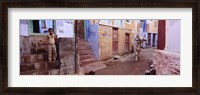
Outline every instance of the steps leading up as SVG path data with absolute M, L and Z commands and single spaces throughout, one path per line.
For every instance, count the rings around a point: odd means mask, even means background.
M 38 41 L 36 46 L 31 47 L 31 51 L 30 54 L 23 55 L 21 59 L 22 59 L 20 65 L 20 75 L 53 75 L 51 74 L 55 75 L 59 74 L 58 71 L 60 67 L 60 65 L 59 61 L 56 61 L 48 62 L 48 43 L 46 42 Z
M 85 74 L 85 73 L 89 73 L 91 71 L 95 72 L 96 71 L 106 68 L 106 65 L 102 62 L 97 59 L 96 59 L 94 55 L 91 47 L 89 43 L 88 41 L 87 43 L 87 40 L 79 38 L 78 41 L 78 47 L 79 57 L 80 61 L 79 59 L 80 64 L 80 68 L 79 69 L 80 73 Z

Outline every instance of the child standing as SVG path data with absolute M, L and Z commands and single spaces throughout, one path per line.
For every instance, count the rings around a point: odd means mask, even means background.
M 49 28 L 48 30 L 49 34 L 47 35 L 48 43 L 48 61 L 51 62 L 49 61 L 56 61 L 57 53 L 56 51 L 56 47 L 55 43 L 57 39 L 57 37 L 54 32 L 53 28 Z M 52 60 L 52 56 L 53 56 L 53 60 Z M 53 51 L 53 54 L 52 53 Z

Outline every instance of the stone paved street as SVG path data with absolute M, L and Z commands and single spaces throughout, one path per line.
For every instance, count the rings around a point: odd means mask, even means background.
M 101 70 L 96 72 L 95 75 L 144 75 L 145 71 L 145 70 L 149 69 L 149 64 L 151 56 L 152 57 L 154 50 L 155 49 L 150 48 L 148 49 L 142 49 L 140 56 L 140 58 L 138 62 L 135 61 L 135 57 L 134 54 L 130 54 L 126 56 L 121 58 L 118 60 L 111 61 L 109 62 L 105 62 L 105 63 L 107 66 L 107 68 Z

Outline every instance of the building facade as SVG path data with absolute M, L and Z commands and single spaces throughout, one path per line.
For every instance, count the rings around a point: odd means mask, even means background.
M 132 52 L 132 41 L 131 43 L 134 34 L 135 28 L 134 29 L 135 23 L 133 20 L 85 20 L 87 29 L 85 30 L 85 34 L 87 34 L 85 37 L 89 42 L 97 59 L 102 60 L 106 60 L 111 58 L 115 55 L 124 55 L 124 54 Z
M 20 20 L 20 66 L 20 70 L 21 74 L 41 74 L 42 71 L 38 73 L 36 73 L 38 70 L 34 67 L 38 67 L 39 70 L 43 70 L 47 69 L 44 64 L 48 65 L 47 59 L 48 51 L 48 42 L 46 42 L 49 28 L 53 28 L 55 33 L 58 37 L 58 39 L 56 43 L 57 57 L 58 63 L 59 61 L 62 65 L 62 74 L 75 74 L 75 45 L 74 26 L 74 21 L 72 20 Z M 50 71 L 45 72 L 45 74 L 50 74 Z M 35 72 L 30 72 L 30 71 L 34 71 L 35 69 Z M 32 66 L 31 68 L 29 67 Z
M 148 34 L 148 45 L 149 47 L 153 47 L 157 48 L 158 33 L 158 20 L 147 20 L 147 30 L 146 30 Z

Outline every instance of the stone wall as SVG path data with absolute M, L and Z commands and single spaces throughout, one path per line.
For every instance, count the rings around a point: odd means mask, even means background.
M 40 43 L 42 40 L 43 42 L 45 38 L 46 40 L 46 36 L 42 35 L 44 36 L 20 36 L 20 55 L 21 59 L 20 63 L 23 62 L 24 59 L 21 57 L 28 54 L 31 54 L 33 49 L 35 49 L 37 46 L 38 50 L 40 47 Z M 47 51 L 47 48 L 46 49 Z
M 61 63 L 60 72 L 60 74 L 75 74 L 75 40 L 72 38 L 59 38 L 57 47 L 58 59 Z M 26 59 L 24 59 L 26 55 L 27 56 L 34 56 L 36 53 L 37 55 L 44 54 L 48 55 L 47 49 L 48 51 L 48 46 L 46 42 L 43 42 L 46 40 L 46 36 L 44 35 L 33 35 L 31 36 L 20 36 L 20 61 L 21 65 Z M 58 73 L 58 70 L 55 71 L 54 68 L 51 73 Z M 47 57 L 45 57 L 46 62 L 47 61 Z M 41 57 L 37 57 L 37 59 L 39 58 Z M 34 58 L 30 57 L 35 60 Z
M 118 30 L 118 54 L 120 55 L 124 55 L 124 54 L 132 52 L 132 48 L 133 50 L 132 45 L 133 47 L 132 42 L 133 34 L 131 30 L 120 28 Z M 129 48 L 128 46 L 129 49 L 127 53 L 126 49 L 125 38 L 126 40 L 125 35 L 126 33 L 130 34 L 129 35 Z
M 113 45 L 112 40 L 112 27 L 103 25 L 99 25 L 99 44 L 100 56 L 100 60 L 106 60 L 112 58 L 112 43 Z
M 31 53 L 30 52 L 30 42 L 29 37 L 25 36 L 20 36 L 20 44 L 19 42 L 20 46 L 20 63 L 23 62 L 24 62 L 23 57 L 23 55 Z
M 46 42 L 47 40 L 45 35 L 33 35 L 31 36 L 20 36 L 20 51 L 24 53 L 21 54 L 27 54 L 31 52 L 31 50 L 30 52 L 31 48 L 35 47 L 39 47 L 43 45 L 45 40 Z
M 180 55 L 179 53 L 171 52 L 160 50 L 155 50 L 155 51 L 152 58 L 152 62 L 154 62 L 151 64 L 155 65 L 156 75 L 180 75 Z
M 124 55 L 126 53 L 125 50 L 125 34 L 124 29 L 120 28 L 119 30 L 118 28 L 118 54 L 120 55 Z
M 59 52 L 61 65 L 60 70 L 61 74 L 75 74 L 75 39 L 71 38 L 59 38 Z
M 29 54 L 30 52 L 30 44 L 29 37 L 25 36 L 20 36 L 20 54 L 23 54 L 21 55 L 25 54 Z

